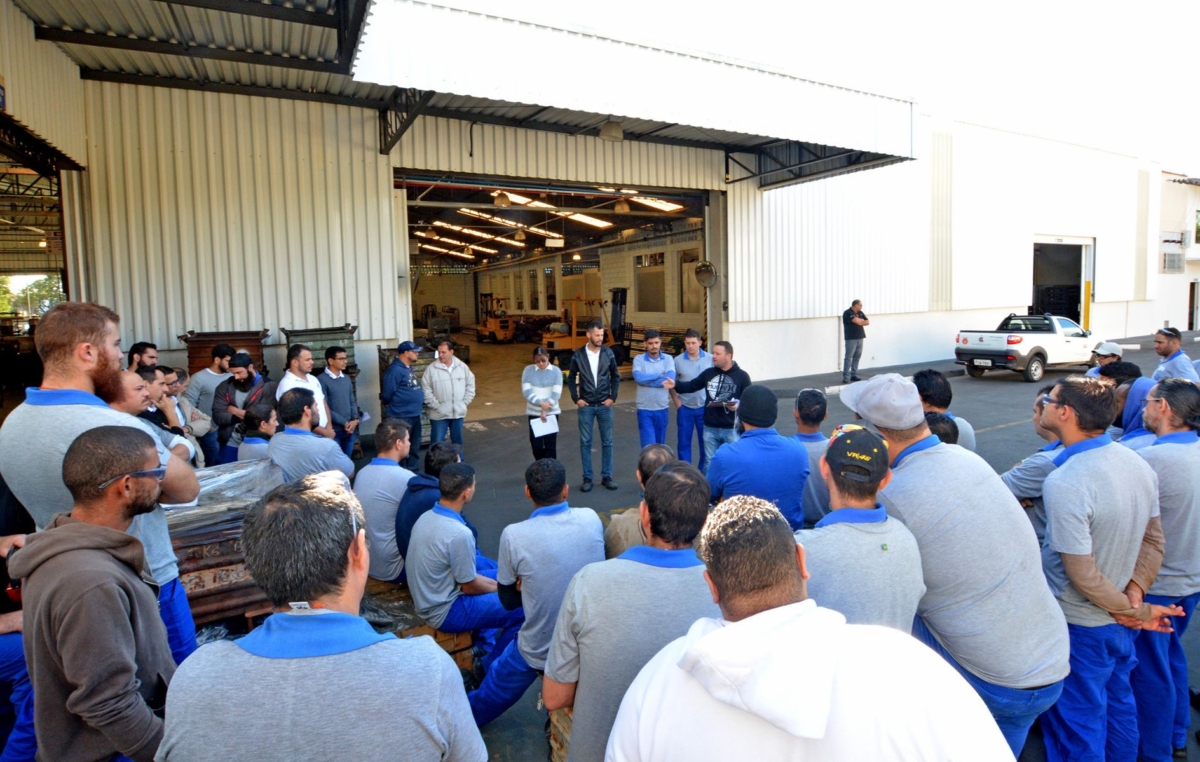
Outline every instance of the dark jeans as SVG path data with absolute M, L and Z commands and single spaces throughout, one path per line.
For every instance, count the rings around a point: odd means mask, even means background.
M 443 442 L 446 436 L 448 430 L 452 444 L 463 445 L 463 430 L 464 418 L 453 419 L 431 420 L 431 447 L 433 443 Z
M 220 450 L 220 446 L 218 438 L 218 432 L 215 427 L 204 435 L 198 438 L 201 450 L 204 456 L 205 464 L 210 467 L 219 464 L 218 454 Z
M 853 377 L 857 376 L 859 364 L 863 349 L 864 339 L 844 339 L 845 347 L 845 353 L 842 373 L 843 381 L 848 381 Z
M 347 433 L 340 427 L 335 430 L 335 440 L 347 457 L 351 457 L 357 437 L 357 430 L 351 433 Z
M 401 466 L 415 473 L 419 471 L 421 461 L 420 454 L 420 450 L 423 431 L 421 420 L 421 415 L 410 418 L 402 419 L 407 421 L 410 427 L 410 453 L 400 463 Z
M 589 405 L 578 408 L 578 422 L 580 438 L 583 478 L 589 481 L 593 479 L 592 449 L 593 435 L 593 422 L 598 423 L 602 450 L 602 459 L 601 476 L 606 479 L 611 478 L 613 466 L 613 413 L 611 405 Z
M 557 433 L 547 435 L 540 437 L 535 437 L 530 426 L 529 433 L 529 437 L 534 459 L 537 460 L 548 458 L 553 459 L 557 459 Z M 541 417 L 539 416 L 529 416 L 530 422 Z M 547 415 L 547 421 L 552 416 Z

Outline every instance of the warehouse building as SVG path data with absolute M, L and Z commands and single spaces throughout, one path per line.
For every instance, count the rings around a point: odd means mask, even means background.
M 377 391 L 376 345 L 393 346 L 430 317 L 450 315 L 464 328 L 484 321 L 483 307 L 551 321 L 574 298 L 611 301 L 614 289 L 625 289 L 627 322 L 636 327 L 694 328 L 734 343 L 740 360 L 759 380 L 831 371 L 840 364 L 841 312 L 858 297 L 872 320 L 863 367 L 949 357 L 956 329 L 990 327 L 1009 312 L 1057 309 L 1105 337 L 1145 333 L 1165 321 L 1182 325 L 1196 312 L 1182 274 L 1166 267 L 1164 176 L 1151 161 L 924 115 L 911 101 L 822 84 L 743 63 L 556 27 L 551 21 L 491 16 L 445 0 L 314 0 L 305 4 L 214 0 L 0 0 L 0 152 L 9 159 L 0 177 L 39 180 L 0 187 L 0 267 L 5 273 L 61 271 L 70 297 L 100 301 L 120 311 L 124 341 L 154 340 L 169 361 L 182 362 L 185 331 L 268 331 L 267 363 L 279 370 L 287 330 L 354 324 L 360 401 L 373 407 Z M 553 66 L 548 61 L 604 61 L 603 66 Z M 697 267 L 716 276 L 707 288 L 696 276 Z

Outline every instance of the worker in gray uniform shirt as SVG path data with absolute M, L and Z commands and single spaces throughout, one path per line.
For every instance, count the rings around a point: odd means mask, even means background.
M 354 474 L 355 467 L 353 461 L 341 451 L 334 440 L 312 433 L 319 416 L 318 404 L 314 395 L 307 388 L 297 387 L 284 393 L 278 403 L 278 417 L 285 427 L 272 437 L 267 447 L 268 457 L 282 469 L 285 482 L 292 482 L 308 475 L 336 469 L 349 477 Z

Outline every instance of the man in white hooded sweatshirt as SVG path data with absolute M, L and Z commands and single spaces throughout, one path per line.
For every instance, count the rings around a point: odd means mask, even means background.
M 607 762 L 755 759 L 851 760 L 1014 760 L 1008 745 L 978 694 L 944 659 L 906 633 L 879 626 L 847 624 L 843 615 L 807 599 L 805 553 L 795 542 L 785 518 L 770 502 L 740 495 L 720 504 L 710 515 L 701 536 L 700 554 L 708 566 L 705 577 L 723 618 L 698 620 L 685 636 L 667 645 L 643 668 L 626 693 L 607 745 Z

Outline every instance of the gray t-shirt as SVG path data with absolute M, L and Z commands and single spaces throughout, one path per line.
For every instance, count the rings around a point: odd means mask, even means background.
M 1046 478 L 1043 491 L 1047 513 L 1047 534 L 1042 550 L 1045 576 L 1069 624 L 1090 627 L 1114 624 L 1114 618 L 1072 586 L 1067 578 L 1060 554 L 1093 555 L 1099 571 L 1120 590 L 1124 590 L 1131 578 L 1149 519 L 1159 515 L 1157 479 L 1153 470 L 1138 454 L 1124 447 L 1110 443 L 1077 452 Z M 1059 458 L 1073 449 L 1066 448 Z
M 413 473 L 388 458 L 376 458 L 358 472 L 354 482 L 354 492 L 362 505 L 366 522 L 366 532 L 370 556 L 369 575 L 377 579 L 391 581 L 399 576 L 405 563 L 397 548 L 396 531 L 396 515 L 402 498 Z
M 835 511 L 817 528 L 795 532 L 796 541 L 804 547 L 809 574 L 808 595 L 820 606 L 842 612 L 849 624 L 885 625 L 911 634 L 918 606 L 926 591 L 917 542 L 908 529 L 896 519 L 887 518 L 882 508 L 874 509 L 885 516 L 883 521 L 831 521 L 850 511 L 855 519 L 870 517 L 876 511 L 844 508 Z
M 666 644 L 683 635 L 698 618 L 721 616 L 703 577 L 704 568 L 691 549 L 669 551 L 641 545 L 626 551 L 621 557 L 585 566 L 571 581 L 564 596 L 546 665 L 546 677 L 560 683 L 577 683 L 568 762 L 602 762 L 608 738 L 624 693 L 643 666 Z
M 44 391 L 32 389 L 27 392 L 28 401 L 20 405 L 9 414 L 0 430 L 0 472 L 15 496 L 26 508 L 39 528 L 45 527 L 55 514 L 69 512 L 73 507 L 73 500 L 62 479 L 62 462 L 68 448 L 80 434 L 97 427 L 111 425 L 132 427 L 151 435 L 161 464 L 166 465 L 173 457 L 145 421 L 108 407 L 94 394 L 73 390 Z M 150 573 L 158 584 L 163 585 L 178 577 L 177 561 L 171 542 L 163 510 L 160 505 L 150 513 L 135 518 L 128 532 L 142 541 Z
M 1148 593 L 1168 597 L 1182 597 L 1200 591 L 1200 514 L 1200 441 L 1195 441 L 1195 435 L 1189 432 L 1182 435 L 1170 435 L 1159 439 L 1159 443 L 1138 451 L 1155 472 L 1158 479 L 1159 505 L 1164 535 L 1167 539 L 1162 567 Z
M 793 438 L 803 445 L 809 456 L 809 474 L 804 487 L 801 503 L 804 528 L 811 529 L 830 512 L 828 487 L 821 475 L 819 463 L 827 448 L 828 438 L 823 435 L 796 434 Z
M 238 462 L 243 461 L 269 458 L 269 440 L 265 440 L 257 437 L 251 437 L 243 440 L 238 446 Z
M 476 546 L 474 536 L 460 515 L 438 504 L 418 518 L 413 528 L 409 544 L 409 553 L 405 561 L 408 583 L 418 615 L 436 629 L 440 628 L 454 601 L 462 593 L 459 586 L 471 582 L 477 575 L 475 560 Z
M 973 452 L 976 450 L 976 442 L 975 431 L 972 425 L 965 419 L 955 415 L 952 419 L 957 426 L 959 435 L 957 443 L 959 446 Z
M 1032 688 L 1054 683 L 1069 673 L 1069 640 L 1065 621 L 1043 578 L 1036 535 L 1018 502 L 983 459 L 960 447 L 940 444 L 932 437 L 909 447 L 893 465 L 893 479 L 878 497 L 890 515 L 904 522 L 917 541 L 927 590 L 917 611 L 939 642 L 964 668 L 991 684 L 1013 688 Z
M 268 457 L 282 469 L 285 482 L 294 482 L 306 476 L 331 470 L 341 471 L 348 477 L 354 474 L 354 463 L 341 449 L 334 440 L 299 429 L 286 428 L 273 435 L 268 444 Z
M 1053 450 L 1038 450 L 1004 473 L 999 476 L 1017 500 L 1030 499 L 1034 505 L 1026 510 L 1040 545 L 1045 535 L 1046 520 L 1044 500 L 1042 496 L 1043 486 L 1046 477 L 1055 470 L 1054 460 L 1061 450 L 1061 445 Z
M 497 583 L 504 585 L 514 584 L 519 576 L 522 580 L 521 597 L 525 620 L 516 639 L 520 654 L 530 666 L 537 670 L 544 670 L 556 621 L 566 588 L 576 573 L 586 565 L 604 560 L 603 526 L 597 514 L 591 508 L 571 508 L 563 504 L 536 509 L 528 520 L 507 526 L 501 535 L 498 558 Z
M 460 672 L 449 655 L 427 636 L 408 639 L 391 639 L 344 653 L 303 658 L 266 658 L 248 653 L 232 641 L 218 641 L 203 646 L 187 659 L 171 680 L 164 736 L 155 758 L 159 762 L 259 762 L 264 759 L 440 762 L 444 761 L 483 762 L 488 754 L 467 702 Z
M 216 388 L 226 379 L 231 377 L 231 373 L 216 373 L 206 368 L 197 372 L 190 377 L 189 385 L 183 396 L 190 402 L 195 409 L 210 416 L 212 415 L 212 406 Z

